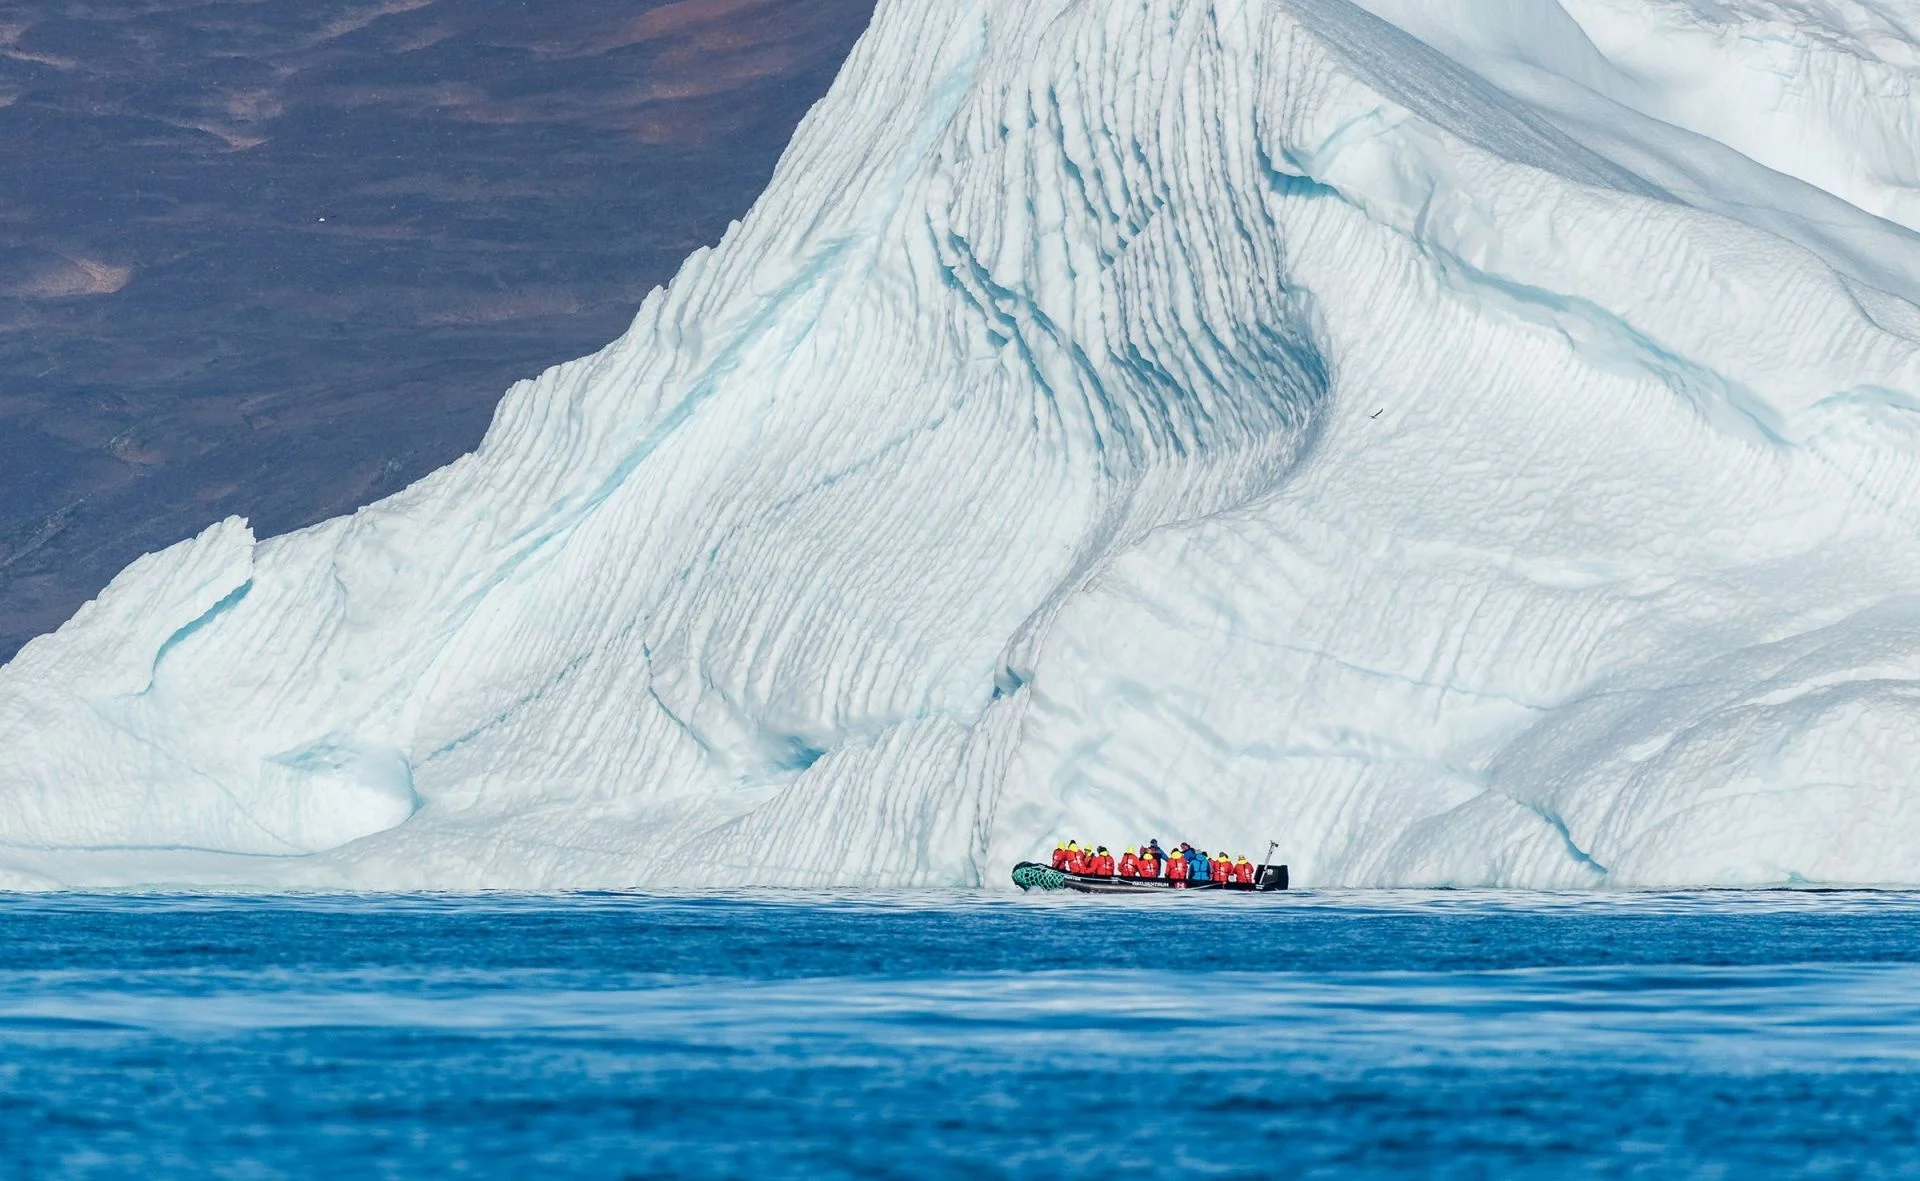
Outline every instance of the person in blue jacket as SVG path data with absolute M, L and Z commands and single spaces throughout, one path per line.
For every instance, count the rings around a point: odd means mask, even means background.
M 1186 855 L 1189 867 L 1189 877 L 1191 881 L 1210 881 L 1210 866 L 1209 859 L 1204 850 L 1195 850 L 1190 847 L 1182 845 Z

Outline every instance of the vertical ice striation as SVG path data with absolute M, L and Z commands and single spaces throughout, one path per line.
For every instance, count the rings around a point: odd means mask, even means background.
M 1912 232 L 1913 31 L 1867 3 L 1402 4 L 1395 0 L 888 0 L 750 216 L 649 299 L 619 342 L 509 390 L 479 451 L 355 515 L 261 543 L 237 520 L 135 564 L 62 630 L 33 642 L 0 673 L 0 871 L 15 885 L 162 882 L 465 888 L 697 883 L 972 884 L 1064 829 L 1112 838 L 1175 833 L 1256 850 L 1276 835 L 1305 883 L 1558 885 L 1920 881 L 1920 237 Z M 1783 59 L 1802 62 L 1810 87 L 1762 84 Z M 1748 45 L 1766 21 L 1801 46 Z

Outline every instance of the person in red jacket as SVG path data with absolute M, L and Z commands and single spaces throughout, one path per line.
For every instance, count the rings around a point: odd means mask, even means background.
M 1089 872 L 1097 876 L 1112 877 L 1115 871 L 1115 860 L 1105 846 L 1099 846 L 1089 865 Z
M 1065 867 L 1066 872 L 1080 874 L 1087 873 L 1087 853 L 1078 846 L 1077 841 L 1070 841 L 1068 845 L 1068 855 Z
M 1233 867 L 1233 880 L 1238 883 L 1251 884 L 1254 878 L 1254 867 L 1243 855 L 1236 858 Z
M 1232 859 L 1223 852 L 1211 858 L 1209 867 L 1212 880 L 1224 883 L 1232 879 Z
M 1129 847 L 1119 859 L 1117 871 L 1119 876 L 1123 878 L 1136 878 L 1140 876 L 1139 867 L 1139 859 L 1135 848 Z
M 1051 865 L 1054 870 L 1064 870 L 1069 858 L 1069 853 L 1065 841 L 1057 841 L 1055 850 L 1053 852 Z
M 1150 848 L 1143 848 L 1137 860 L 1137 876 L 1150 879 L 1157 879 L 1160 875 L 1160 861 L 1154 857 Z
M 1166 868 L 1166 875 L 1169 880 L 1182 883 L 1189 879 L 1189 868 L 1181 851 L 1175 850 L 1169 856 Z

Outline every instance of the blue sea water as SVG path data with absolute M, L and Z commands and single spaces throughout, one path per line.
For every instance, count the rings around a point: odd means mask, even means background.
M 8 1177 L 1390 1177 L 1887 1177 L 1920 1175 L 1920 897 L 1901 894 L 1795 893 L 1574 896 L 1301 892 L 1278 898 L 1036 899 L 953 895 L 717 897 L 610 895 L 436 897 L 12 896 L 0 901 L 0 1165 Z

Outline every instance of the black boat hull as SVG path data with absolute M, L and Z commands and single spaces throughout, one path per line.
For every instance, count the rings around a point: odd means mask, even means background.
M 1257 866 L 1253 883 L 1218 881 L 1176 881 L 1163 878 L 1127 878 L 1071 873 L 1031 861 L 1015 864 L 1012 873 L 1014 883 L 1024 890 L 1065 890 L 1093 894 L 1128 894 L 1151 893 L 1175 890 L 1255 893 L 1287 890 L 1289 883 L 1288 867 L 1284 865 Z

